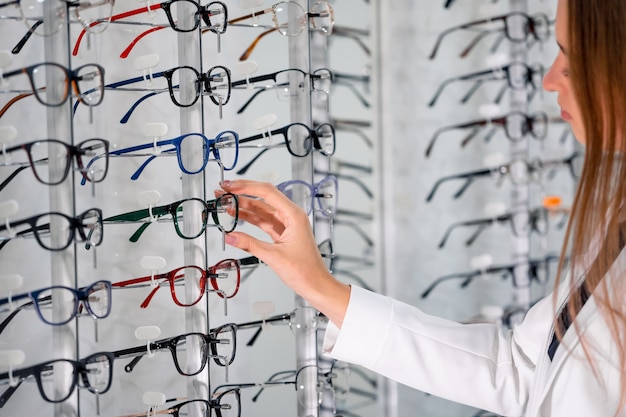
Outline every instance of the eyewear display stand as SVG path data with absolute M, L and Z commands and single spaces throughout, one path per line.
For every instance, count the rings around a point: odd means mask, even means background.
M 524 262 L 521 266 L 514 269 L 515 279 L 519 286 L 513 289 L 513 303 L 527 309 L 531 306 L 530 281 L 529 275 L 530 243 L 530 233 L 518 235 L 514 233 L 512 239 L 512 257 L 514 262 Z M 512 190 L 511 201 L 511 207 L 524 209 L 529 212 L 531 204 L 529 184 L 515 184 Z M 529 158 L 530 139 L 511 142 L 511 158 L 521 157 L 525 159 Z M 528 112 L 528 95 L 513 91 L 511 95 L 511 111 Z M 518 60 L 522 62 L 528 62 L 528 52 L 524 44 L 512 43 L 510 52 L 512 61 Z M 510 0 L 511 12 L 528 12 L 528 2 L 523 0 Z M 511 28 L 515 30 L 524 28 Z
M 212 390 L 216 384 L 211 380 L 213 371 L 223 372 L 223 369 L 212 363 L 221 357 L 206 346 L 208 340 L 215 345 L 225 341 L 210 330 L 218 325 L 212 321 L 211 312 L 214 304 L 226 303 L 225 297 L 222 300 L 201 285 L 197 277 L 184 276 L 185 303 L 172 304 L 172 310 L 159 310 L 157 296 L 167 296 L 165 282 L 145 284 L 144 288 L 152 290 L 146 301 L 150 301 L 158 288 L 163 288 L 154 298 L 152 311 L 143 310 L 148 303 L 139 307 L 139 301 L 135 310 L 137 316 L 117 317 L 117 323 L 110 323 L 114 318 L 108 316 L 113 303 L 112 316 L 128 306 L 123 303 L 129 299 L 125 295 L 135 290 L 113 285 L 115 291 L 111 292 L 111 282 L 107 281 L 108 294 L 101 291 L 95 296 L 93 292 L 80 294 L 85 297 L 77 304 L 74 314 L 67 310 L 73 305 L 69 299 L 56 299 L 55 296 L 36 302 L 36 311 L 41 314 L 40 308 L 50 309 L 52 317 L 72 317 L 67 324 L 53 325 L 50 329 L 52 350 L 40 349 L 39 356 L 26 355 L 26 362 L 29 366 L 40 361 L 43 365 L 35 365 L 29 368 L 31 380 L 33 377 L 46 377 L 46 387 L 55 392 L 72 392 L 67 398 L 53 397 L 36 398 L 50 408 L 41 407 L 40 412 L 44 417 L 113 416 L 122 415 L 127 406 L 142 400 L 136 395 L 131 399 L 131 393 L 139 388 L 129 375 L 143 356 L 137 348 L 105 351 L 101 346 L 125 347 L 116 344 L 118 338 L 123 339 L 139 318 L 145 321 L 145 326 L 138 328 L 144 330 L 134 335 L 144 342 L 149 359 L 142 360 L 135 375 L 148 369 L 141 382 L 142 388 L 148 395 L 150 392 L 143 387 L 160 383 L 179 392 L 168 392 L 154 396 L 144 396 L 144 403 L 152 409 L 163 408 L 170 406 L 167 404 L 173 396 L 183 397 L 190 400 L 210 402 L 212 407 L 220 407 L 219 400 L 212 399 Z M 125 168 L 140 160 L 131 158 L 110 158 L 117 167 L 109 172 L 109 177 L 103 185 L 95 185 L 83 175 L 83 181 L 74 172 L 79 167 L 84 175 L 84 167 L 89 159 L 81 161 L 78 156 L 69 164 L 66 157 L 50 151 L 45 160 L 50 171 L 50 178 L 60 177 L 60 173 L 70 164 L 69 175 L 59 184 L 47 188 L 49 194 L 49 212 L 58 212 L 75 217 L 87 200 L 92 206 L 94 202 L 100 211 L 99 224 L 93 225 L 91 232 L 102 226 L 102 210 L 106 213 L 104 224 L 105 234 L 108 234 L 104 240 L 108 252 L 102 253 L 105 249 L 99 249 L 91 244 L 91 234 L 85 241 L 63 250 L 50 250 L 50 269 L 41 272 L 51 276 L 50 286 L 62 286 L 72 291 L 66 291 L 69 294 L 86 280 L 96 281 L 96 276 L 105 276 L 107 280 L 125 281 L 115 277 L 121 268 L 125 274 L 137 266 L 130 264 L 130 260 L 137 260 L 139 264 L 146 266 L 146 256 L 142 249 L 126 249 L 129 241 L 114 241 L 119 238 L 116 227 L 105 220 L 115 214 L 112 210 L 118 210 L 120 205 L 136 203 L 137 196 L 142 194 L 130 186 L 146 180 L 147 176 L 164 189 L 159 189 L 155 194 L 172 192 L 168 186 L 173 184 L 178 200 L 196 199 L 209 200 L 215 197 L 207 194 L 214 189 L 219 179 L 217 176 L 208 177 L 213 174 L 197 173 L 198 174 L 180 173 L 177 166 L 174 170 L 144 174 L 140 180 L 138 175 L 129 181 L 127 171 L 122 173 L 119 167 L 122 166 Z M 86 129 L 89 134 L 102 135 L 114 145 L 107 154 L 107 156 L 118 156 L 114 152 L 122 147 L 121 143 L 134 141 L 133 146 L 144 139 L 139 131 L 131 128 L 134 119 L 126 126 L 118 125 L 114 118 L 108 118 L 116 110 L 122 108 L 127 93 L 149 92 L 152 96 L 169 90 L 154 87 L 159 80 L 152 78 L 152 67 L 162 69 L 162 65 L 155 54 L 149 56 L 154 60 L 140 82 L 145 82 L 135 90 L 118 88 L 117 92 L 113 87 L 106 89 L 106 100 L 103 100 L 102 107 L 108 106 L 106 112 L 98 107 L 85 106 L 85 95 L 75 96 L 80 93 L 77 87 L 78 81 L 71 79 L 68 74 L 65 84 L 58 80 L 58 65 L 67 69 L 67 73 L 73 76 L 72 68 L 81 68 L 81 59 L 85 59 L 85 55 L 98 63 L 94 67 L 103 68 L 99 75 L 106 80 L 102 84 L 110 84 L 116 80 L 138 75 L 119 61 L 109 60 L 104 52 L 110 52 L 102 46 L 110 47 L 107 44 L 109 34 L 101 31 L 85 34 L 84 30 L 81 32 L 74 14 L 69 12 L 71 7 L 80 7 L 61 0 L 46 0 L 44 3 L 43 27 L 53 24 L 61 28 L 49 36 L 40 39 L 45 52 L 43 62 L 55 63 L 56 66 L 46 65 L 45 87 L 37 88 L 32 84 L 32 93 L 20 93 L 19 100 L 44 92 L 53 103 L 62 102 L 62 105 L 45 104 L 47 138 L 67 142 L 69 146 L 85 140 L 85 132 L 79 130 L 85 126 L 77 122 L 81 117 L 90 119 Z M 176 136 L 175 131 L 180 130 L 180 134 L 199 132 L 208 135 L 223 128 L 217 117 L 217 107 L 213 107 L 208 100 L 219 101 L 205 84 L 209 81 L 200 81 L 200 74 L 197 79 L 178 79 L 178 85 L 170 80 L 169 93 L 172 98 L 176 95 L 179 98 L 186 98 L 183 103 L 194 103 L 189 106 L 175 107 L 170 103 L 166 93 L 161 95 L 165 104 L 169 106 L 162 117 L 168 121 L 179 120 L 178 126 L 171 125 L 166 138 Z M 322 412 L 325 416 L 334 414 L 328 411 L 335 408 L 327 400 L 324 405 L 326 408 L 320 412 L 320 384 L 322 378 L 320 371 L 319 332 L 295 331 L 296 370 L 315 367 L 316 372 L 302 372 L 306 380 L 297 380 L 306 388 L 297 387 L 297 415 L 301 417 L 318 417 Z M 219 281 L 220 273 L 215 273 L 214 269 L 206 269 L 206 265 L 212 265 L 219 261 L 216 258 L 224 255 L 214 248 L 223 249 L 224 235 L 216 233 L 214 237 L 208 238 L 204 232 L 194 239 L 185 238 L 182 240 L 172 234 L 162 235 L 165 242 L 159 242 L 159 225 L 152 226 L 149 232 L 156 236 L 151 242 L 149 237 L 142 239 L 142 243 L 164 243 L 166 254 L 174 256 L 182 254 L 185 265 L 202 269 L 205 278 L 212 274 L 211 278 Z M 215 41 L 202 34 L 202 28 L 195 27 L 199 30 L 172 32 L 170 27 L 153 25 L 153 23 L 135 22 L 137 26 L 145 25 L 159 31 L 165 40 L 175 42 L 176 57 L 164 56 L 165 59 L 174 60 L 177 65 L 196 68 L 201 75 L 207 72 L 207 61 L 221 61 L 222 55 L 210 55 L 210 60 L 202 59 L 208 44 L 212 48 Z M 312 30 L 297 36 L 288 36 L 286 51 L 280 53 L 287 54 L 289 67 L 307 72 L 307 82 L 315 69 L 328 66 L 327 37 Z M 177 367 L 181 366 L 176 360 L 178 354 L 181 358 L 184 353 L 186 364 L 191 369 L 203 369 L 199 373 L 175 375 L 169 387 L 165 381 L 169 381 L 174 367 L 169 364 L 169 369 L 160 369 L 159 357 L 165 355 L 150 351 L 151 346 L 157 346 L 156 335 L 147 336 L 146 330 L 163 329 L 163 338 L 172 330 L 172 321 L 179 334 L 201 333 L 207 335 L 204 345 L 201 338 L 185 339 L 185 344 L 179 353 L 174 353 L 170 344 L 167 348 L 157 348 L 161 350 L 170 349 Z M 311 94 L 307 87 L 303 93 L 289 98 L 289 123 L 301 123 L 310 128 L 310 135 L 316 134 L 315 127 L 330 121 L 327 107 L 316 107 L 314 110 L 311 105 Z M 329 170 L 328 157 L 316 157 L 317 152 L 310 152 L 306 157 L 290 157 L 291 179 L 305 181 L 312 184 L 323 176 L 315 174 L 316 169 Z M 192 1 L 178 1 L 173 16 L 167 15 L 172 29 L 175 23 L 178 27 L 192 27 L 199 13 L 204 13 L 201 25 L 208 24 L 203 20 L 217 9 L 199 8 Z M 176 151 L 179 152 L 179 166 L 199 166 L 205 163 L 207 143 L 197 141 Z M 298 3 L 298 8 L 289 8 L 294 13 L 288 26 L 303 27 L 303 14 L 297 14 L 298 10 L 307 11 L 304 17 L 306 24 L 311 25 L 311 14 L 319 4 L 307 0 L 294 0 L 287 3 Z M 192 210 L 185 209 L 183 228 L 191 230 L 206 229 L 206 214 L 198 204 Z M 61 230 L 62 225 L 57 225 L 54 221 L 41 227 L 41 233 L 48 233 L 52 242 L 60 241 L 50 246 L 59 248 L 67 231 Z M 306 322 L 318 321 L 318 314 L 300 296 L 295 298 L 295 309 L 301 309 L 302 317 L 298 318 Z M 98 325 L 94 320 L 95 338 L 91 332 L 83 331 L 83 321 L 86 319 L 73 320 L 79 316 L 89 313 L 94 318 L 110 320 L 102 325 L 105 329 L 99 334 Z M 316 227 L 314 215 L 311 214 L 311 222 L 319 242 L 331 237 L 330 225 L 325 223 L 324 227 Z M 141 171 L 148 162 L 159 160 L 150 165 L 157 165 L 163 160 L 173 161 L 174 158 L 157 158 L 157 156 L 165 156 L 158 153 L 155 146 L 153 155 L 147 152 L 143 156 Z M 150 273 L 163 272 L 167 261 L 155 250 L 153 258 L 157 260 L 151 263 Z M 34 134 L 28 128 L 33 126 L 17 126 L 21 143 L 34 140 L 44 140 L 36 137 L 29 137 Z M 34 405 L 17 402 L 15 395 L 3 410 L 21 411 Z M 107 313 L 98 317 L 90 308 L 103 301 L 109 301 Z M 230 119 L 228 122 L 234 126 L 227 126 L 240 133 L 247 127 L 242 119 Z M 156 13 L 161 13 L 158 9 L 162 6 L 148 3 L 145 15 L 146 21 Z M 73 366 L 73 372 L 55 372 L 57 366 L 52 363 L 57 360 L 66 366 Z M 139 226 L 142 232 L 150 224 L 147 219 L 134 220 L 130 215 L 128 223 L 142 224 Z M 79 54 L 76 47 L 73 57 L 69 48 L 79 34 L 78 40 L 82 40 L 82 48 Z M 103 15 L 90 23 L 82 22 L 83 28 L 93 28 L 104 22 Z M 95 150 L 88 148 L 75 147 L 81 155 L 92 157 Z M 170 290 L 173 294 L 175 285 L 182 286 L 175 273 L 169 283 Z M 234 331 L 233 338 L 223 343 L 232 346 L 232 358 L 235 352 Z M 176 322 L 170 318 L 178 314 L 184 317 L 184 323 Z M 123 10 L 129 5 L 116 4 L 113 13 Z M 81 81 L 89 80 L 93 73 L 81 74 Z M 129 362 L 119 351 L 130 355 L 138 354 Z M 71 223 L 78 242 L 78 224 Z M 25 387 L 30 386 L 31 391 L 36 384 L 23 384 L 21 392 L 27 391 Z M 123 27 L 123 22 L 111 23 L 109 27 Z M 30 254 L 21 255 L 17 262 L 29 259 Z M 245 359 L 245 345 L 237 354 Z M 205 296 L 202 302 L 192 302 L 198 299 L 199 292 Z M 254 414 L 254 410 L 241 411 L 240 415 Z M 98 382 L 106 387 L 103 392 L 98 392 Z M 161 132 L 168 132 L 167 126 L 158 125 Z M 82 270 L 84 264 L 93 265 L 93 269 Z M 108 390 L 116 391 L 116 396 L 106 396 Z M 153 122 L 162 122 L 155 111 Z M 38 226 L 33 226 L 32 235 L 39 231 Z M 236 410 L 231 403 L 224 410 Z M 139 118 L 150 111 L 137 112 Z M 219 120 L 222 116 L 221 101 L 219 106 Z M 305 195 L 303 201 L 295 201 L 299 205 L 305 205 Z M 51 399 L 59 400 L 52 406 L 49 403 Z M 223 411 L 214 415 L 232 415 Z M 150 211 L 150 221 L 157 222 Z M 187 304 L 183 313 L 178 307 Z M 11 363 L 11 372 L 18 364 Z M 215 412 L 215 410 L 208 410 L 206 416 Z M 38 389 L 41 394 L 45 389 L 40 386 Z M 154 203 L 148 203 L 149 212 Z M 31 40 L 27 47 L 37 42 Z M 179 389 L 184 384 L 186 392 Z M 48 415 L 48 410 L 53 410 L 52 416 Z M 41 161 L 30 162 L 33 166 Z M 87 18 L 84 9 L 80 12 Z M 11 110 L 15 114 L 17 105 Z M 119 379 L 125 383 L 120 387 Z M 230 79 L 227 85 L 230 93 Z M 5 191 L 5 198 L 11 191 Z M 29 313 L 22 313 L 20 319 Z M 156 375 L 151 381 L 149 375 Z M 192 407 L 183 408 L 188 412 Z M 33 258 L 33 263 L 41 262 Z M 122 268 L 118 264 L 126 262 Z M 119 361 L 127 361 L 120 366 Z M 38 207 L 37 212 L 45 211 Z M 100 354 L 94 354 L 94 351 L 100 351 Z M 59 9 L 66 13 L 59 14 Z M 141 9 L 136 14 L 143 14 Z M 0 20 L 0 25 L 7 22 Z M 171 197 L 164 197 L 167 202 Z M 83 389 L 80 395 L 78 388 Z M 57 25 L 56 20 L 62 19 Z M 123 260 L 118 262 L 115 257 Z M 156 324 L 166 323 L 157 327 Z M 94 90 L 89 90 L 89 93 L 94 93 Z M 161 227 L 171 231 L 171 228 Z M 284 413 L 278 409 L 278 414 Z M 151 319 L 155 324 L 151 326 Z M 204 360 L 206 364 L 198 362 Z M 215 167 L 216 164 L 207 164 Z M 23 50 L 24 55 L 28 49 Z M 69 21 L 65 21 L 71 15 Z M 104 87 L 101 94 L 104 95 Z
M 75 288 L 77 283 L 77 273 L 73 256 L 73 249 L 69 248 L 65 251 L 55 251 L 50 254 L 50 267 L 51 285 L 57 285 Z M 51 329 L 52 339 L 52 348 L 51 357 L 60 358 L 76 358 L 78 354 L 77 349 L 78 335 L 76 326 L 72 324 L 61 326 L 55 326 Z M 67 138 L 73 143 L 72 117 L 69 106 L 60 106 L 46 108 L 47 120 L 47 133 L 49 138 Z M 55 34 L 44 39 L 44 61 L 49 62 L 56 62 L 67 63 L 69 54 L 67 40 L 69 36 L 69 26 L 62 24 L 60 30 Z M 75 213 L 75 203 L 72 180 L 68 177 L 65 181 L 51 189 L 49 195 L 50 212 Z M 54 417 L 72 417 L 78 415 L 78 396 L 75 389 L 73 393 L 65 402 L 54 404 Z M 50 0 L 43 3 L 44 19 L 44 25 L 57 25 L 59 20 L 55 11 L 65 3 L 60 0 Z M 62 317 L 67 315 L 67 310 L 71 308 L 71 304 L 61 299 L 55 299 L 52 304 L 52 316 Z M 50 177 L 55 177 L 54 172 L 60 172 L 63 168 L 63 161 L 58 158 L 49 157 L 48 168 L 50 172 Z M 55 386 L 66 387 L 71 384 L 71 376 L 56 372 L 53 376 Z M 64 234 L 59 225 L 52 222 L 50 232 L 52 241 L 60 240 Z M 54 96 L 63 94 L 57 87 L 45 93 Z M 47 74 L 47 79 L 52 82 L 53 78 L 52 74 Z

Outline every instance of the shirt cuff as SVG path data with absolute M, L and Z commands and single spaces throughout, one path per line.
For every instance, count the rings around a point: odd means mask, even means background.
M 332 322 L 328 323 L 323 342 L 323 353 L 337 359 L 346 361 L 365 366 L 370 366 L 375 363 L 381 354 L 384 342 L 391 322 L 392 312 L 392 302 L 390 298 L 352 285 L 348 306 L 341 330 Z

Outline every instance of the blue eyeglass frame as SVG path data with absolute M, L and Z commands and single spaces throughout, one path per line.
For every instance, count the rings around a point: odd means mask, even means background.
M 235 132 L 231 130 L 226 130 L 217 134 L 215 138 L 211 139 L 200 133 L 189 133 L 170 139 L 138 145 L 126 148 L 110 151 L 107 155 L 122 155 L 133 152 L 162 146 L 171 145 L 175 147 L 172 149 L 162 150 L 159 152 L 166 154 L 176 152 L 179 167 L 183 173 L 191 175 L 199 173 L 205 169 L 209 159 L 209 151 L 213 154 L 214 158 L 219 161 L 224 170 L 232 170 L 237 165 L 239 149 L 239 135 Z M 185 168 L 182 160 L 181 151 L 181 145 L 182 141 L 191 136 L 200 136 L 205 142 L 203 158 L 203 165 L 197 170 L 191 171 Z M 231 134 L 234 138 L 235 155 L 232 165 L 228 166 L 223 166 L 219 151 L 215 145 L 228 140 L 223 137 Z M 147 165 L 160 155 L 155 154 L 148 157 L 132 175 L 130 180 L 137 180 Z M 91 159 L 86 167 L 86 171 L 99 158 L 103 157 L 103 155 L 99 155 Z M 81 185 L 86 185 L 86 178 L 81 178 Z
M 111 293 L 112 285 L 110 281 L 105 280 L 101 280 L 95 282 L 88 286 L 76 289 L 71 287 L 63 286 L 52 286 L 20 294 L 14 295 L 10 298 L 4 298 L 0 299 L 0 306 L 24 299 L 29 298 L 31 303 L 34 307 L 39 317 L 44 323 L 55 326 L 60 326 L 68 323 L 73 319 L 78 316 L 80 306 L 83 305 L 87 311 L 92 317 L 100 319 L 105 318 L 110 314 L 111 308 Z M 73 312 L 67 320 L 56 322 L 49 322 L 40 311 L 40 302 L 52 302 L 52 300 L 43 299 L 39 300 L 38 298 L 41 293 L 47 291 L 55 289 L 64 289 L 74 294 L 74 305 Z M 105 315 L 98 315 L 94 313 L 89 302 L 89 297 L 95 288 L 103 285 L 107 295 L 107 307 Z M 24 306 L 19 306 L 18 310 Z
M 314 200 L 317 200 L 319 209 L 322 214 L 327 217 L 332 217 L 336 210 L 338 195 L 337 197 L 338 189 L 338 185 L 337 178 L 333 175 L 328 175 L 321 180 L 313 184 L 307 182 L 302 180 L 292 180 L 279 183 L 276 187 L 284 194 L 291 199 L 291 198 L 286 192 L 287 187 L 296 184 L 300 184 L 308 187 L 311 192 L 311 196 L 310 205 L 307 210 L 307 215 L 310 215 L 313 211 L 315 207 Z M 320 194 L 320 186 L 331 181 L 334 186 L 334 195 L 333 197 L 335 202 L 333 211 L 329 212 L 324 209 L 321 198 L 325 198 L 324 194 Z

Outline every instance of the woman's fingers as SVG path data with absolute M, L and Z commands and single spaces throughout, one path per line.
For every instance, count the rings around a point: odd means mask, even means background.
M 258 227 L 263 231 L 268 234 L 273 241 L 278 241 L 284 230 L 284 224 L 274 216 L 265 216 L 255 211 L 249 211 L 245 209 L 240 209 L 239 216 L 240 219 L 245 221 Z
M 246 195 L 260 198 L 267 204 L 275 209 L 282 214 L 287 214 L 294 213 L 294 210 L 302 210 L 287 198 L 284 194 L 271 184 L 267 183 L 249 180 L 235 180 L 233 181 L 224 181 L 221 185 L 224 190 L 245 197 Z

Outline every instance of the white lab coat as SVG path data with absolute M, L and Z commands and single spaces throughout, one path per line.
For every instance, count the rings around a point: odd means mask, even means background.
M 604 319 L 596 307 L 593 294 L 576 317 L 581 329 L 592 345 L 597 362 L 598 380 L 587 361 L 573 325 L 567 331 L 552 360 L 546 355 L 552 334 L 555 311 L 550 295 L 529 310 L 523 322 L 505 334 L 497 324 L 461 324 L 429 315 L 414 307 L 384 296 L 353 286 L 347 311 L 341 330 L 329 322 L 324 341 L 324 352 L 334 358 L 361 365 L 391 379 L 434 395 L 506 416 L 547 417 L 614 417 L 619 399 L 619 379 L 617 353 Z M 626 271 L 626 250 L 622 252 L 604 279 L 626 279 L 620 271 Z M 569 286 L 565 283 L 560 286 L 559 307 L 567 298 Z M 626 416 L 626 411 L 622 411 L 619 416 Z

